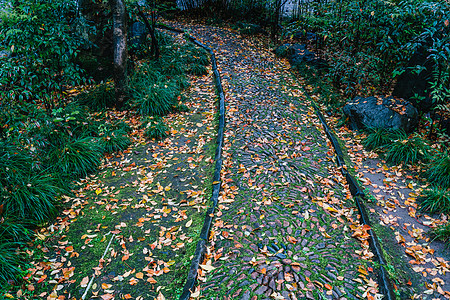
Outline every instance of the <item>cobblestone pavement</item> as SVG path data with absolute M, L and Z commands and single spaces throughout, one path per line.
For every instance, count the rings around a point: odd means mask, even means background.
M 374 275 L 369 261 L 361 259 L 361 255 L 368 257 L 372 255 L 363 244 L 352 236 L 359 225 L 353 203 L 333 160 L 333 154 L 317 117 L 289 71 L 287 62 L 279 60 L 270 52 L 255 45 L 229 30 L 197 25 L 188 26 L 196 37 L 215 50 L 226 96 L 227 115 L 222 192 L 212 234 L 212 271 L 200 273 L 201 295 L 209 299 L 355 299 L 366 296 L 368 290 L 375 294 L 377 290 Z

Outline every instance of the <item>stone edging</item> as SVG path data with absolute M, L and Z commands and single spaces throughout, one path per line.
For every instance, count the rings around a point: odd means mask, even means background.
M 217 146 L 215 154 L 215 165 L 213 179 L 213 186 L 211 199 L 212 205 L 207 211 L 205 217 L 202 229 L 200 235 L 200 239 L 197 244 L 195 253 L 191 263 L 186 282 L 179 300 L 188 300 L 195 286 L 198 273 L 199 266 L 203 258 L 205 253 L 215 209 L 217 205 L 221 185 L 220 176 L 222 164 L 222 149 L 224 137 L 225 115 L 225 98 L 220 76 L 217 68 L 217 64 L 214 52 L 211 48 L 198 41 L 195 37 L 188 35 L 187 37 L 191 42 L 208 51 L 211 56 L 211 63 L 216 87 L 219 98 L 219 125 L 217 137 Z M 158 27 L 164 29 L 178 33 L 186 33 L 182 30 L 173 28 L 163 24 L 158 24 Z
M 341 170 L 342 175 L 345 176 L 348 185 L 358 210 L 362 224 L 370 226 L 368 232 L 370 236 L 369 241 L 369 246 L 371 250 L 375 255 L 379 263 L 378 274 L 378 280 L 380 291 L 385 297 L 388 300 L 395 300 L 396 298 L 387 269 L 387 264 L 378 239 L 375 233 L 371 228 L 371 224 L 367 212 L 363 199 L 365 198 L 365 194 L 354 177 L 347 171 L 341 147 L 332 131 L 329 127 L 324 117 L 308 93 L 303 88 L 303 92 L 312 103 L 314 109 L 318 117 L 324 128 L 326 134 L 332 144 L 336 154 L 336 159 L 337 165 Z

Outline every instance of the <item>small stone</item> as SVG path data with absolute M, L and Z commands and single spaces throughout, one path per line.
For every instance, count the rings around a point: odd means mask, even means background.
M 316 247 L 318 250 L 323 249 L 326 247 L 325 243 L 322 242 L 318 244 L 317 245 Z
M 284 259 L 288 257 L 286 255 L 282 253 L 279 253 L 275 256 L 278 257 L 280 259 Z
M 275 281 L 272 277 L 271 280 L 270 280 L 268 285 L 273 291 L 275 288 Z
M 286 265 L 290 265 L 292 262 L 292 260 L 288 258 L 284 258 L 286 259 L 282 259 L 282 263 Z
M 265 286 L 261 286 L 256 290 L 253 292 L 257 295 L 262 295 L 267 289 L 267 287 Z
M 246 291 L 245 291 L 241 299 L 239 300 L 250 300 L 250 291 L 248 290 Z
M 241 287 L 249 285 L 250 282 L 247 280 L 242 281 L 240 284 L 239 282 L 239 287 Z
M 240 292 L 241 294 L 242 289 L 238 289 L 232 296 L 234 298 L 238 296 L 239 296 Z

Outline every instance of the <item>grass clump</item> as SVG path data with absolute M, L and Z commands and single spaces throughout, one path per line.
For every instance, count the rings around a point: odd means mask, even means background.
M 28 239 L 29 231 L 21 225 L 19 225 L 17 220 L 12 220 L 0 213 L 0 283 L 4 284 L 7 283 L 15 282 L 19 279 L 18 275 L 22 273 L 24 269 L 23 262 L 23 258 L 18 249 L 19 247 L 23 246 Z
M 4 191 L 2 198 L 2 203 L 9 214 L 13 215 L 22 220 L 26 220 L 27 223 L 38 224 L 42 224 L 54 217 L 57 211 L 56 204 L 56 197 L 64 190 L 60 186 L 58 178 L 51 174 L 45 173 L 34 174 L 30 173 L 28 174 L 19 174 L 16 176 L 14 184 L 9 185 Z
M 429 181 L 433 183 L 441 186 L 444 188 L 450 188 L 450 159 L 449 154 L 447 151 L 435 157 L 430 164 L 430 168 L 425 174 Z
M 77 139 L 69 140 L 54 148 L 49 155 L 49 165 L 54 166 L 55 171 L 70 177 L 85 177 L 90 173 L 95 172 L 100 164 L 103 154 L 103 149 L 98 140 L 91 137 L 83 137 Z
M 131 145 L 131 139 L 128 135 L 128 132 L 132 129 L 125 122 L 121 122 L 113 126 L 113 125 L 109 124 L 103 125 L 103 124 L 99 126 L 99 142 L 104 152 L 109 153 L 119 151 L 123 151 Z
M 170 130 L 168 128 L 161 117 L 148 117 L 143 123 L 143 125 L 145 129 L 144 135 L 148 137 L 149 138 L 160 139 L 164 138 L 168 136 L 167 132 Z
M 429 150 L 427 145 L 424 140 L 419 134 L 415 133 L 409 136 L 402 130 L 399 130 L 393 137 L 393 142 L 389 146 L 386 153 L 386 160 L 395 164 L 414 164 L 420 161 L 424 161 L 428 158 L 428 154 Z
M 391 130 L 384 128 L 368 128 L 367 131 L 367 137 L 362 140 L 362 144 L 370 150 L 381 149 L 390 143 L 392 140 L 393 135 L 396 135 Z
M 88 106 L 91 110 L 96 111 L 100 111 L 109 108 L 113 107 L 115 102 L 115 94 L 113 85 L 110 83 L 103 83 L 98 85 L 91 90 L 83 92 L 78 96 L 77 101 L 79 104 Z
M 432 187 L 423 191 L 421 195 L 416 199 L 420 205 L 421 210 L 426 211 L 433 213 L 443 213 L 447 214 L 450 213 L 450 192 L 448 189 L 444 189 L 436 186 L 432 186 Z
M 449 247 L 450 237 L 450 222 L 447 222 L 446 224 L 439 226 L 438 227 L 433 229 L 431 232 L 432 237 L 445 243 L 447 248 Z

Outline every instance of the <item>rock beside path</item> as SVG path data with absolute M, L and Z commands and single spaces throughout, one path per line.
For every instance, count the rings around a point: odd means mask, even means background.
M 326 62 L 322 59 L 317 57 L 315 53 L 308 50 L 306 44 L 285 44 L 280 46 L 274 50 L 275 54 L 279 57 L 286 58 L 288 59 L 292 67 L 299 67 L 303 65 L 313 66 L 318 68 L 322 68 L 326 67 Z
M 409 102 L 391 97 L 387 97 L 373 96 L 368 98 L 356 97 L 344 106 L 343 111 L 346 117 L 349 118 L 350 127 L 353 129 L 361 129 L 366 127 L 375 128 L 383 128 L 395 130 L 402 129 L 406 132 L 412 132 L 417 125 L 419 120 L 418 110 Z

